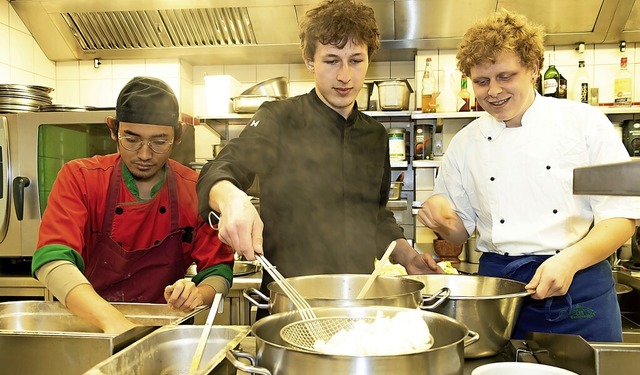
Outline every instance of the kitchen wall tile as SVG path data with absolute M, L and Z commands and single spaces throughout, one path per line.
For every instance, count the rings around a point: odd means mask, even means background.
M 10 6 L 9 3 L 4 1 L 0 1 L 0 24 L 9 26 L 9 10 Z
M 577 46 L 554 46 L 555 54 L 555 62 L 556 66 L 575 66 L 577 70 L 578 61 L 583 60 L 585 61 L 585 66 L 593 66 L 595 59 L 595 49 L 593 44 L 585 44 L 585 48 L 584 53 L 580 53 L 576 50 Z M 546 61 L 549 55 L 545 52 L 545 59 Z M 545 66 L 549 63 L 547 60 Z
M 146 69 L 145 75 L 159 78 L 165 80 L 165 78 L 176 78 L 180 76 L 180 63 L 178 59 L 149 59 L 145 61 Z
M 225 65 L 224 70 L 224 74 L 233 76 L 237 80 L 244 84 L 257 82 L 257 69 L 256 65 Z
M 56 76 L 56 67 L 54 62 L 48 59 L 44 53 L 37 44 L 38 43 L 33 43 L 34 68 L 33 68 L 35 75 L 43 76 L 55 80 Z M 50 87 L 55 88 L 55 85 Z
M 129 80 L 134 77 L 139 76 L 144 76 L 146 73 L 146 67 L 144 59 L 137 59 L 133 60 L 109 60 L 112 67 L 112 77 L 115 79 L 120 79 L 120 78 Z
M 305 64 L 289 64 L 289 78 L 290 84 L 293 82 L 305 82 L 314 81 L 314 75 L 308 71 Z
M 204 77 L 207 75 L 224 75 L 224 65 L 208 65 L 204 66 L 193 66 L 193 83 L 200 85 L 200 84 L 204 85 Z
M 113 60 L 100 60 L 100 65 L 96 68 L 93 60 L 79 60 L 79 80 L 105 80 L 113 78 Z
M 193 89 L 193 85 L 190 80 L 188 80 L 185 78 L 181 78 L 180 85 L 180 93 L 175 95 L 179 95 L 180 111 L 190 115 L 194 115 L 194 104 Z
M 202 116 L 207 113 L 207 105 L 206 100 L 207 100 L 205 87 L 204 84 L 193 84 L 193 112 L 196 117 Z
M 31 35 L 29 31 L 23 22 L 13 8 L 13 7 L 9 6 L 9 26 L 12 28 L 27 34 Z
M 56 98 L 55 103 L 57 104 L 76 105 L 80 105 L 80 82 L 77 80 L 57 80 L 56 85 L 56 90 L 53 92 L 56 94 Z
M 10 83 L 10 67 L 8 64 L 0 63 L 0 83 Z
M 191 63 L 181 60 L 180 61 L 180 76 L 182 80 L 186 80 L 189 84 L 193 84 L 193 66 Z
M 633 51 L 633 49 L 627 48 L 625 52 L 620 52 L 617 44 L 602 44 L 595 46 L 595 64 L 615 64 L 619 66 L 620 58 L 626 56 L 629 63 L 633 63 L 632 58 L 635 60 L 635 54 Z
M 289 77 L 289 64 L 268 64 L 264 65 L 256 65 L 256 82 L 258 82 L 277 77 Z
M 113 103 L 109 106 L 113 106 L 115 107 L 117 100 L 118 97 L 122 89 L 130 80 L 131 78 L 128 77 L 124 78 L 118 78 L 113 80 L 112 87 L 112 91 Z
M 296 96 L 300 95 L 305 94 L 312 90 L 315 86 L 314 82 L 291 82 L 290 85 L 290 96 Z
M 80 96 L 79 100 L 81 105 L 103 107 L 111 107 L 115 105 L 116 98 L 113 95 L 113 81 L 110 79 L 80 79 Z
M 75 79 L 75 80 L 79 79 L 79 61 L 67 61 L 63 62 L 56 62 L 56 78 L 59 80 L 68 80 Z
M 10 27 L 9 32 L 9 41 L 10 61 L 10 65 L 17 68 L 28 71 L 33 72 L 34 62 L 33 47 L 34 49 L 34 41 L 31 35 Z
M 10 64 L 10 60 L 11 52 L 9 46 L 10 44 L 9 29 L 8 25 L 0 24 L 0 46 L 4 46 L 0 50 L 0 63 L 6 64 Z
M 10 81 L 9 83 L 13 84 L 32 85 L 36 84 L 34 74 L 30 71 L 26 71 L 18 68 L 14 66 L 10 66 Z

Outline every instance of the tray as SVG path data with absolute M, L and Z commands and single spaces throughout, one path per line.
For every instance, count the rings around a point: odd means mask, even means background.
M 88 375 L 121 374 L 130 373 L 138 375 L 176 374 L 237 374 L 236 368 L 227 361 L 225 357 L 226 352 L 236 347 L 249 334 L 250 326 L 212 326 L 199 369 L 194 373 L 189 372 L 191 361 L 198 345 L 203 326 L 184 326 L 167 326 L 159 329 L 111 357 L 97 364 L 84 374 Z

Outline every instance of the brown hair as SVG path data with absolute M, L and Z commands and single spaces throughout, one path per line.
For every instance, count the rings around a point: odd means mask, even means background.
M 513 13 L 503 9 L 486 19 L 478 21 L 469 28 L 464 35 L 456 56 L 458 61 L 457 65 L 460 71 L 470 76 L 470 68 L 478 64 L 495 63 L 497 56 L 503 52 L 513 52 L 520 58 L 522 65 L 540 72 L 544 58 L 544 32 L 542 26 L 530 23 L 525 16 Z
M 330 44 L 342 49 L 349 41 L 358 44 L 362 43 L 368 45 L 368 55 L 369 61 L 380 46 L 380 34 L 377 26 L 373 9 L 358 1 L 350 0 L 327 0 L 318 6 L 307 11 L 300 24 L 300 37 L 303 56 L 305 60 L 313 60 L 316 50 L 316 42 L 323 44 Z

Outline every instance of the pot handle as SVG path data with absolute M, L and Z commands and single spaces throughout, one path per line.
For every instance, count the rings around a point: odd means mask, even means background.
M 227 359 L 231 362 L 231 364 L 239 370 L 249 373 L 253 374 L 266 375 L 272 375 L 270 371 L 265 368 L 256 366 L 256 359 L 251 354 L 240 351 L 234 350 L 228 350 L 225 355 Z M 248 365 L 239 361 L 237 358 L 242 358 L 249 359 L 252 365 Z
M 480 337 L 478 333 L 474 331 L 469 330 L 468 334 L 466 335 L 470 338 L 469 339 L 464 341 L 464 347 L 466 347 L 478 341 Z
M 243 291 L 243 296 L 252 304 L 258 308 L 263 309 L 268 309 L 269 307 L 268 303 L 270 299 L 269 297 L 268 297 L 257 289 L 253 288 L 248 288 L 244 290 Z M 268 302 L 263 304 L 258 301 L 255 300 L 252 295 L 257 295 L 261 301 L 262 300 L 266 301 Z
M 450 288 L 444 287 L 434 294 L 430 296 L 423 296 L 423 303 L 420 307 L 421 310 L 427 310 L 427 311 L 435 309 L 447 300 L 451 293 Z M 432 305 L 427 306 L 424 304 L 436 300 Z

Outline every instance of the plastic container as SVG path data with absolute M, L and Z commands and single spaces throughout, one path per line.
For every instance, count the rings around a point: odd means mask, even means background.
M 206 105 L 208 115 L 209 114 L 224 114 L 233 113 L 233 104 L 232 99 L 240 94 L 242 84 L 230 75 L 207 75 L 204 77 L 205 83 Z

